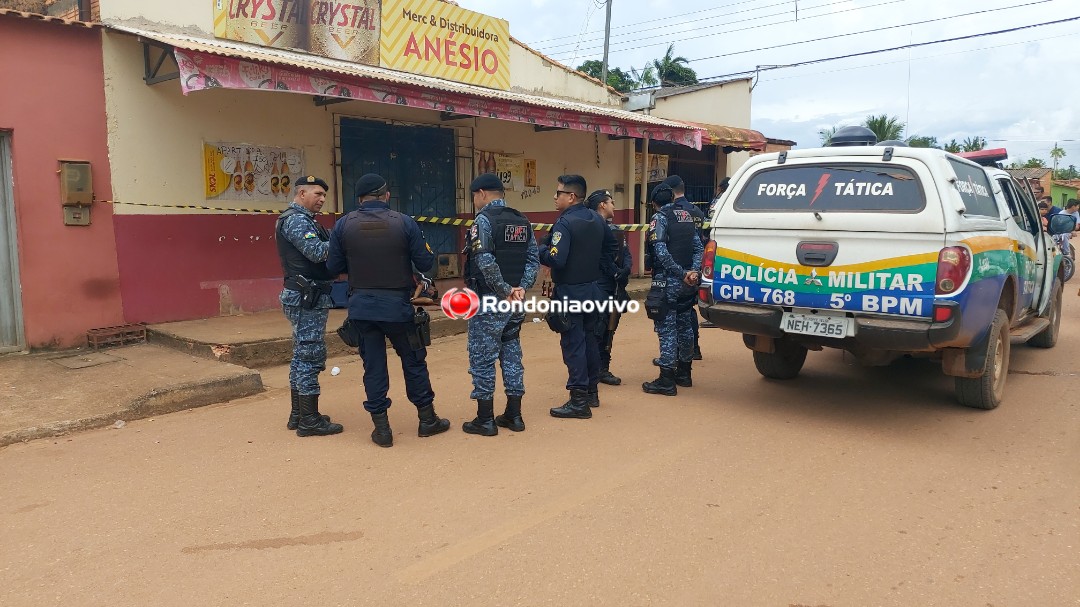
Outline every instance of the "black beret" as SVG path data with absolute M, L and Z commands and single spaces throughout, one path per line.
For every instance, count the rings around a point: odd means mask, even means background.
M 601 201 L 612 197 L 608 190 L 601 189 L 593 192 L 585 199 L 585 206 L 592 210 L 596 210 Z
M 316 185 L 321 187 L 328 192 L 329 186 L 323 179 L 309 175 L 305 177 L 300 178 L 295 184 L 295 186 Z
M 668 187 L 673 189 L 684 186 L 684 182 L 680 176 L 676 175 L 670 175 L 661 183 Z
M 483 173 L 475 178 L 471 183 L 470 188 L 471 193 L 481 190 L 500 191 L 506 189 L 499 177 L 492 173 Z
M 355 188 L 355 194 L 358 198 L 372 193 L 382 188 L 387 185 L 386 179 L 377 174 L 369 173 L 362 176 L 358 181 Z

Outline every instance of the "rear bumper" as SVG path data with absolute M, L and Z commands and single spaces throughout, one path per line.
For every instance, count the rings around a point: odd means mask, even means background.
M 722 303 L 705 304 L 699 302 L 700 313 L 707 320 L 724 329 L 745 334 L 777 338 L 786 337 L 798 343 L 852 350 L 863 349 L 886 350 L 905 352 L 929 352 L 949 347 L 963 347 L 956 343 L 961 327 L 961 309 L 953 302 L 941 302 L 935 305 L 953 308 L 950 320 L 942 323 L 933 322 L 929 319 L 893 318 L 862 316 L 855 315 L 855 336 L 841 339 L 786 333 L 780 329 L 783 311 L 779 308 Z

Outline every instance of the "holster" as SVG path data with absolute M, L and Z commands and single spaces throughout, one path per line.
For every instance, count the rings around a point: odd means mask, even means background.
M 651 287 L 644 302 L 647 317 L 651 320 L 660 320 L 667 314 L 669 307 L 669 303 L 667 300 L 667 279 L 660 277 L 654 277 L 652 283 Z
M 561 334 L 567 332 L 570 328 L 570 324 L 567 312 L 563 311 L 554 312 L 553 311 L 548 313 L 544 316 L 548 326 L 553 332 Z
M 523 321 L 525 317 L 522 315 L 520 316 L 512 316 L 502 332 L 501 339 L 502 343 L 510 342 L 519 337 Z
M 691 310 L 695 306 L 697 299 L 697 288 L 683 284 L 677 295 L 674 305 L 677 314 Z
M 321 281 L 309 280 L 303 276 L 297 275 L 286 280 L 286 287 L 292 289 L 297 290 L 301 295 L 301 300 L 300 304 L 302 308 L 310 310 L 315 308 L 322 295 L 331 293 L 333 284 L 331 281 Z
M 346 345 L 352 348 L 358 348 L 360 344 L 360 336 L 359 332 L 351 319 L 346 318 L 342 325 L 337 330 L 337 334 Z
M 409 341 L 410 346 L 413 351 L 418 351 L 423 349 L 431 344 L 430 321 L 430 316 L 427 311 L 420 307 L 416 307 L 413 318 L 413 329 L 409 331 L 407 336 Z

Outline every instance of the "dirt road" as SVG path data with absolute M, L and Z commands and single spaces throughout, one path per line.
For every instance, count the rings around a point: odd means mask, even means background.
M 639 383 L 654 376 L 655 338 L 644 316 L 627 319 L 617 338 L 616 362 L 625 385 L 601 390 L 602 406 L 591 421 L 552 419 L 546 410 L 565 400 L 565 376 L 554 335 L 541 325 L 525 326 L 527 432 L 486 438 L 462 434 L 460 424 L 472 417 L 463 336 L 438 341 L 429 356 L 439 412 L 455 423 L 450 434 L 417 439 L 415 410 L 404 398 L 399 369 L 393 377 L 395 447 L 381 450 L 369 441 L 371 421 L 361 408 L 360 361 L 339 358 L 340 376 L 323 375 L 323 409 L 347 429 L 336 437 L 300 439 L 286 430 L 287 368 L 263 373 L 270 391 L 254 398 L 0 450 L 0 605 L 156 606 L 173 605 L 717 605 L 810 606 L 917 605 L 980 606 L 1080 605 L 1080 301 L 1069 286 L 1060 346 L 1050 351 L 1014 347 L 1005 405 L 991 412 L 963 409 L 952 400 L 952 383 L 930 362 L 906 361 L 887 368 L 862 369 L 836 351 L 812 353 L 800 380 L 773 383 L 759 377 L 738 335 L 705 331 L 694 386 L 673 399 L 642 394 Z

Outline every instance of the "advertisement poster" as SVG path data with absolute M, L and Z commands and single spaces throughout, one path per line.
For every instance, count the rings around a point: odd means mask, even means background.
M 471 11 L 440 0 L 382 0 L 381 65 L 386 68 L 503 90 L 509 89 L 509 26 L 507 21 Z
M 347 3 L 328 0 L 212 0 L 214 4 L 214 36 L 221 38 L 276 48 L 301 50 L 325 57 L 435 77 L 502 90 L 509 89 L 509 26 L 507 21 L 467 10 L 441 0 L 351 0 Z
M 649 170 L 648 183 L 662 181 L 667 178 L 669 171 L 669 155 L 659 155 L 649 154 Z M 635 182 L 640 183 L 642 175 L 642 153 L 635 153 Z
M 536 161 L 520 157 L 500 155 L 499 153 L 476 150 L 475 155 L 476 176 L 483 173 L 494 173 L 500 178 L 506 191 L 522 191 L 528 187 L 535 187 L 536 177 Z M 530 178 L 533 185 L 528 185 Z
M 284 148 L 233 143 L 206 143 L 203 147 L 206 200 L 221 200 L 287 202 L 292 199 L 292 184 L 304 173 L 303 150 L 292 148 Z

